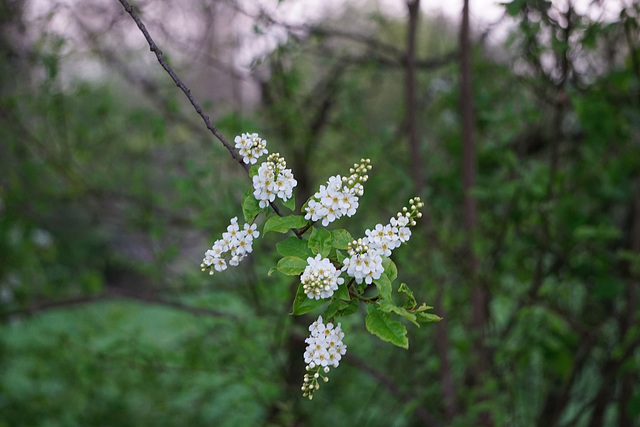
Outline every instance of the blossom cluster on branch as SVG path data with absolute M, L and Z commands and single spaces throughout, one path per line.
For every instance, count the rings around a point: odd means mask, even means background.
M 232 266 L 237 266 L 252 250 L 253 239 L 259 237 L 260 232 L 256 230 L 258 225 L 245 223 L 242 229 L 239 228 L 237 216 L 231 219 L 231 220 L 226 232 L 223 233 L 221 239 L 215 241 L 211 249 L 207 250 L 201 265 L 202 271 L 209 270 L 209 274 L 213 274 L 214 270 L 219 271 L 227 270 L 227 263 Z
M 340 359 L 346 354 L 341 323 L 334 327 L 335 318 L 355 313 L 360 303 L 367 304 L 366 326 L 369 331 L 382 339 L 404 348 L 408 347 L 405 326 L 391 319 L 391 314 L 397 315 L 413 323 L 439 321 L 440 317 L 424 312 L 431 308 L 424 304 L 419 307 L 407 285 L 403 283 L 397 289 L 408 300 L 402 305 L 396 305 L 391 295 L 393 281 L 397 275 L 397 268 L 389 258 L 394 250 L 411 238 L 410 226 L 416 226 L 416 219 L 421 217 L 420 209 L 424 206 L 419 197 L 409 200 L 410 206 L 404 208 L 386 224 L 378 224 L 364 232 L 366 236 L 356 239 L 345 229 L 330 231 L 323 228 L 343 216 L 352 217 L 357 211 L 371 167 L 370 159 L 362 159 L 351 168 L 348 176 L 335 175 L 329 178 L 303 206 L 301 215 L 284 216 L 274 206 L 275 216 L 269 208 L 278 198 L 290 211 L 295 209 L 293 191 L 297 183 L 284 158 L 273 152 L 263 163 L 251 167 L 252 187 L 245 192 L 242 201 L 243 214 L 247 222 L 241 228 L 235 216 L 226 231 L 205 254 L 201 267 L 211 274 L 239 264 L 252 250 L 253 239 L 259 236 L 255 220 L 263 212 L 268 218 L 261 233 L 275 232 L 284 233 L 294 229 L 296 236 L 278 246 L 278 252 L 284 257 L 269 271 L 279 271 L 284 274 L 300 276 L 300 285 L 293 304 L 293 314 L 301 315 L 321 307 L 326 300 L 330 302 L 325 312 L 326 324 L 321 315 L 309 326 L 310 335 L 306 340 L 307 346 L 304 356 L 307 373 L 304 377 L 303 394 L 310 399 L 319 387 L 319 380 L 327 381 L 330 367 L 338 367 Z M 261 156 L 268 153 L 265 141 L 255 133 L 244 133 L 233 140 L 245 164 L 256 164 Z
M 261 164 L 258 170 L 258 174 L 253 177 L 254 196 L 259 202 L 260 208 L 266 208 L 270 202 L 274 202 L 276 197 L 284 201 L 286 201 L 292 197 L 293 188 L 297 185 L 296 181 L 291 170 L 286 168 L 286 161 L 277 152 L 268 156 L 267 161 Z
M 364 187 L 362 183 L 367 181 L 368 177 L 367 172 L 371 170 L 370 159 L 362 159 L 360 164 L 354 164 L 350 171 L 351 176 L 345 177 L 338 175 L 330 177 L 325 185 L 321 185 L 319 189 L 309 201 L 305 209 L 306 214 L 304 219 L 315 221 L 322 220 L 322 225 L 325 226 L 345 215 L 349 217 L 355 214 L 359 204 L 359 199 L 364 193 Z
M 342 339 L 344 335 L 339 322 L 336 327 L 331 323 L 324 324 L 322 316 L 319 316 L 318 319 L 309 326 L 310 335 L 305 341 L 307 345 L 304 356 L 307 374 L 304 375 L 304 382 L 302 387 L 303 395 L 311 400 L 313 397 L 313 392 L 319 389 L 319 377 L 325 382 L 329 381 L 327 375 L 330 371 L 330 366 L 338 367 L 342 356 L 346 354 L 347 347 L 343 343 Z

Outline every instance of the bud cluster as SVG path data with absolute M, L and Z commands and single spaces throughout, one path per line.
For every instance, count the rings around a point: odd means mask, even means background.
M 306 259 L 308 264 L 301 276 L 301 282 L 305 293 L 309 299 L 322 299 L 331 297 L 338 288 L 338 285 L 344 283 L 344 279 L 339 277 L 340 273 L 334 266 L 328 258 L 322 258 L 319 253 L 315 258 L 309 257 Z

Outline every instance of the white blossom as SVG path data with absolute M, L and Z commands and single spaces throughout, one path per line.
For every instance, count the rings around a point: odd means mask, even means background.
M 359 205 L 359 198 L 364 194 L 364 187 L 362 183 L 367 181 L 368 177 L 367 173 L 371 168 L 370 159 L 361 159 L 361 164 L 354 164 L 354 167 L 350 169 L 350 176 L 346 177 L 339 175 L 333 176 L 329 178 L 325 185 L 321 185 L 319 189 L 309 201 L 305 209 L 305 219 L 315 221 L 322 220 L 322 225 L 325 226 L 345 215 L 349 217 L 353 216 L 356 212 Z
M 266 140 L 262 140 L 257 133 L 248 134 L 243 132 L 240 136 L 236 136 L 234 140 L 235 146 L 239 151 L 239 153 L 243 158 L 243 162 L 246 164 L 253 164 L 257 163 L 257 159 L 268 152 L 266 148 Z
M 372 229 L 365 230 L 365 237 L 354 241 L 348 245 L 349 257 L 344 260 L 342 270 L 349 276 L 354 278 L 358 284 L 364 282 L 369 285 L 375 280 L 379 279 L 384 270 L 382 263 L 382 256 L 390 257 L 393 250 L 409 240 L 411 232 L 408 226 L 416 225 L 415 218 L 421 217 L 419 210 L 424 206 L 419 197 L 410 200 L 410 209 L 405 208 L 389 221 L 386 225 L 378 224 Z
M 328 258 L 322 258 L 319 253 L 315 258 L 309 257 L 306 259 L 308 264 L 301 276 L 301 281 L 305 294 L 311 299 L 322 299 L 331 297 L 338 288 L 338 285 L 344 283 L 344 279 L 339 277 L 340 273 L 331 262 Z
M 248 254 L 252 252 L 252 246 L 253 240 L 259 236 L 259 231 L 256 230 L 256 224 L 244 224 L 241 230 L 236 216 L 231 220 L 226 232 L 223 233 L 221 239 L 215 241 L 211 248 L 207 250 L 201 264 L 202 271 L 209 270 L 209 274 L 213 274 L 214 270 L 219 272 L 226 270 L 228 265 L 237 266 Z
M 364 243 L 364 239 L 359 239 L 349 244 L 348 252 L 350 256 L 344 260 L 342 269 L 346 274 L 355 279 L 357 283 L 362 283 L 363 281 L 367 284 L 371 284 L 375 280 L 379 279 L 384 270 L 382 263 L 382 255 L 379 249 L 370 247 Z
M 295 179 L 291 170 L 286 168 L 286 162 L 277 152 L 268 156 L 267 161 L 260 165 L 257 175 L 253 176 L 254 197 L 259 201 L 260 208 L 265 208 L 278 197 L 282 200 L 285 201 L 291 198 L 293 194 L 293 188 L 298 184 Z
M 307 374 L 305 374 L 302 389 L 305 397 L 312 398 L 313 394 L 320 386 L 318 381 L 321 377 L 325 382 L 328 381 L 328 377 L 324 375 L 330 371 L 330 367 L 338 367 L 341 359 L 346 353 L 347 348 L 342 340 L 344 336 L 340 322 L 336 327 L 331 323 L 324 324 L 321 315 L 317 320 L 309 326 L 310 335 L 305 341 L 307 345 L 304 355 L 306 365 Z M 311 373 L 314 369 L 315 373 Z

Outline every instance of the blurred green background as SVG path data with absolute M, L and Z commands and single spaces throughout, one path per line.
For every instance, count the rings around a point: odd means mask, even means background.
M 341 174 L 362 157 L 370 158 L 374 166 L 357 214 L 329 228 L 346 227 L 355 236 L 392 216 L 419 191 L 429 220 L 415 228 L 410 243 L 393 252 L 401 280 L 446 320 L 436 325 L 409 326 L 410 348 L 406 352 L 367 333 L 363 310 L 342 320 L 348 354 L 312 402 L 301 397 L 303 339 L 317 312 L 296 320 L 289 315 L 298 280 L 266 272 L 279 259 L 274 249 L 279 237 L 271 233 L 255 242 L 253 255 L 238 267 L 212 276 L 200 272 L 201 257 L 234 216 L 241 216 L 240 197 L 251 183 L 157 64 L 137 28 L 118 1 L 0 1 L 0 426 L 370 425 L 640 426 L 640 7 L 637 2 L 512 1 L 503 5 L 499 21 L 471 21 L 471 99 L 460 92 L 459 18 L 419 15 L 414 67 L 409 59 L 406 3 L 336 2 L 331 10 L 318 11 L 301 1 L 287 0 L 258 9 L 253 2 L 204 0 L 137 1 L 136 8 L 159 47 L 228 140 L 242 132 L 259 132 L 272 152 L 281 152 L 296 175 L 298 208 L 330 175 Z M 478 207 L 472 241 L 465 226 L 461 104 L 474 107 L 475 183 L 470 194 Z M 415 104 L 407 104 L 405 91 L 408 68 L 415 70 Z M 481 292 L 485 317 L 478 321 L 473 308 L 474 292 Z M 410 115 L 417 117 L 417 157 L 410 144 Z

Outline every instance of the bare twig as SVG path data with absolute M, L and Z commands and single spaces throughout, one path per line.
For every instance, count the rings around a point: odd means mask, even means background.
M 127 13 L 131 16 L 140 30 L 143 34 L 151 50 L 155 55 L 162 68 L 168 73 L 176 85 L 180 88 L 196 111 L 204 121 L 207 127 L 211 132 L 225 147 L 230 153 L 233 158 L 248 172 L 250 167 L 244 163 L 242 159 L 233 147 L 212 123 L 208 115 L 204 113 L 200 105 L 192 94 L 190 90 L 180 79 L 172 68 L 166 61 L 162 52 L 155 43 L 148 31 L 131 4 L 124 0 L 118 0 L 122 5 Z
M 163 53 L 157 46 L 140 18 L 134 9 L 132 5 L 125 0 L 118 0 L 133 19 L 140 30 L 143 34 L 151 50 L 155 55 L 162 68 L 168 73 L 176 85 L 180 88 L 212 134 L 220 141 L 229 152 L 234 160 L 236 160 L 248 174 L 250 167 L 248 164 L 244 163 L 241 156 L 237 153 L 233 147 L 212 123 L 208 115 L 202 109 L 200 105 L 192 94 L 190 89 L 183 83 L 175 72 L 166 61 Z M 281 210 L 271 201 L 270 205 L 276 214 L 281 217 L 283 216 Z M 295 235 L 300 239 L 303 233 L 296 229 L 292 229 Z

